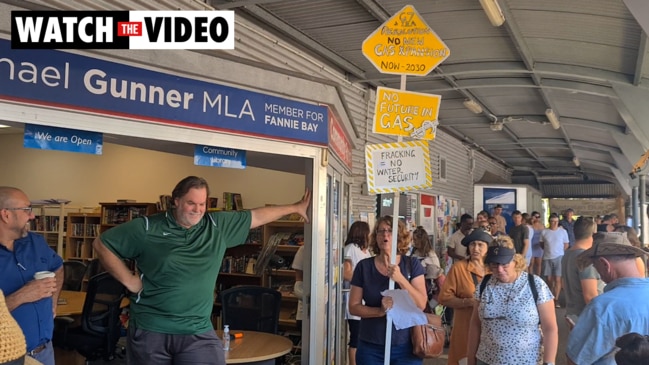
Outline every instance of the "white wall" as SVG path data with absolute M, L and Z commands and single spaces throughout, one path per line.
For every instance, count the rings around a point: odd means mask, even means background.
M 250 167 L 243 170 L 200 166 L 194 166 L 192 157 L 183 156 L 105 143 L 102 155 L 95 155 L 24 148 L 22 134 L 0 135 L 0 167 L 0 185 L 18 187 L 25 191 L 32 200 L 56 198 L 71 200 L 70 206 L 81 207 L 95 207 L 101 202 L 113 202 L 118 199 L 134 199 L 139 202 L 157 202 L 161 194 L 169 195 L 177 182 L 188 175 L 196 175 L 206 178 L 210 185 L 211 195 L 218 198 L 221 206 L 223 191 L 242 193 L 244 208 L 252 208 L 269 204 L 283 204 L 297 201 L 304 192 L 305 180 L 303 175 L 294 174 Z M 259 182 L 264 182 L 261 188 Z

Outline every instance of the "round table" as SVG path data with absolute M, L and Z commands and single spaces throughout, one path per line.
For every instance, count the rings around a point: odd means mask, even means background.
M 230 334 L 242 333 L 244 337 L 237 339 L 232 339 L 230 343 L 230 350 L 225 352 L 226 364 L 275 364 L 274 359 L 278 358 L 290 352 L 293 346 L 292 341 L 286 337 L 268 333 L 252 331 L 231 330 Z M 217 335 L 222 339 L 222 331 L 217 331 Z

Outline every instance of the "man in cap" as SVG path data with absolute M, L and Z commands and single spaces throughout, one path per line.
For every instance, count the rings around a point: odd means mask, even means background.
M 573 219 L 574 211 L 571 207 L 564 211 L 563 218 L 559 223 L 561 227 L 565 229 L 568 235 L 569 241 L 569 247 L 572 247 L 575 243 L 575 239 L 574 228 L 575 220 Z
M 630 332 L 646 333 L 649 328 L 649 279 L 645 279 L 638 271 L 636 265 L 636 257 L 644 257 L 644 251 L 631 245 L 625 233 L 615 232 L 597 233 L 592 247 L 578 256 L 577 264 L 580 269 L 592 264 L 607 285 L 604 289 L 604 293 L 596 297 L 587 305 L 569 336 L 567 351 L 568 364 L 616 364 L 614 357 L 616 338 Z

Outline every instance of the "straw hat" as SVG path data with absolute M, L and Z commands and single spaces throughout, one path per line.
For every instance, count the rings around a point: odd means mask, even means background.
M 7 364 L 16 364 L 35 365 L 41 363 L 26 355 L 26 345 L 25 338 L 21 329 L 16 321 L 11 315 L 6 305 L 4 294 L 0 291 L 0 365 Z
M 604 256 L 610 256 L 623 255 L 638 257 L 644 256 L 645 253 L 642 249 L 632 246 L 627 237 L 627 232 L 598 232 L 594 237 L 593 243 L 592 247 L 580 254 L 577 258 L 577 265 L 580 270 L 582 270 L 592 264 L 592 258 Z

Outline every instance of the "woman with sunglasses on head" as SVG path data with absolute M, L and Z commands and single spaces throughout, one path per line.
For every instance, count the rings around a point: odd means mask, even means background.
M 395 264 L 391 263 L 390 257 L 392 250 L 392 228 L 393 220 L 391 216 L 384 216 L 379 219 L 370 237 L 369 250 L 377 256 L 362 260 L 357 264 L 352 277 L 349 304 L 350 314 L 361 317 L 359 339 L 356 354 L 356 363 L 366 365 L 384 365 L 384 356 L 387 312 L 392 308 L 393 302 L 391 297 L 382 297 L 381 292 L 388 289 L 390 278 L 395 282 L 395 289 L 405 289 L 417 307 L 423 310 L 427 302 L 427 298 L 424 277 L 425 271 L 417 258 L 405 256 L 410 247 L 410 234 L 402 221 L 398 220 L 396 257 Z M 412 344 L 410 334 L 410 328 L 396 330 L 393 323 L 391 339 L 390 364 L 409 365 L 421 365 L 423 360 L 412 353 Z
M 441 304 L 454 309 L 454 317 L 452 330 L 450 338 L 450 346 L 448 356 L 448 364 L 455 365 L 463 358 L 467 357 L 467 341 L 469 326 L 474 304 L 477 303 L 473 296 L 477 286 L 481 281 L 487 270 L 484 265 L 484 261 L 487 251 L 488 244 L 492 241 L 492 236 L 487 232 L 481 229 L 476 229 L 461 241 L 462 245 L 468 248 L 469 257 L 465 260 L 459 261 L 453 264 L 448 274 L 447 279 L 442 287 L 439 298 Z
M 532 226 L 534 233 L 531 240 L 531 245 L 532 257 L 528 272 L 535 275 L 541 275 L 542 262 L 543 254 L 543 249 L 540 244 L 541 234 L 545 227 L 542 222 L 540 213 L 534 210 L 531 215 Z
M 474 295 L 478 303 L 474 306 L 470 326 L 468 344 L 468 365 L 496 365 L 501 364 L 534 365 L 542 358 L 543 364 L 554 364 L 558 345 L 558 330 L 552 293 L 543 280 L 537 276 L 530 276 L 525 270 L 525 260 L 520 254 L 516 254 L 512 240 L 508 237 L 502 236 L 493 240 L 489 247 L 485 261 L 493 275 L 484 278 Z
M 412 237 L 412 242 L 413 250 L 411 256 L 418 258 L 426 273 L 425 280 L 429 308 L 433 308 L 437 306 L 439 291 L 445 280 L 444 270 L 441 268 L 440 261 L 434 250 L 430 239 L 426 230 L 419 225 L 413 232 Z

